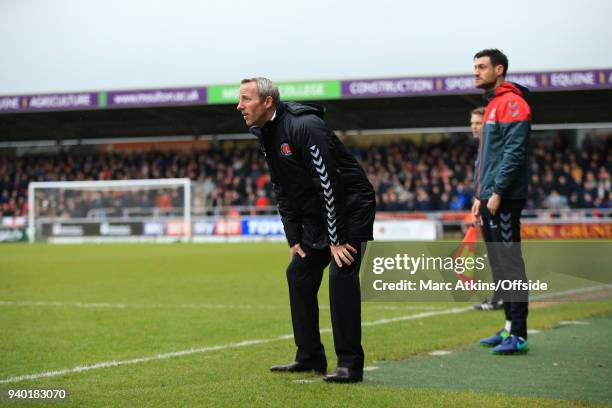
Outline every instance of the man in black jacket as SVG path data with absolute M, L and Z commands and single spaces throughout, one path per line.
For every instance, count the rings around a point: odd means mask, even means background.
M 330 303 L 335 351 L 339 360 L 336 372 L 323 378 L 327 382 L 362 382 L 364 357 L 361 341 L 361 323 L 359 269 L 364 243 L 372 239 L 375 204 L 374 191 L 363 170 L 348 150 L 323 121 L 324 108 L 318 106 L 280 101 L 279 91 L 271 80 L 264 78 L 243 79 L 240 87 L 238 108 L 251 132 L 258 137 L 271 174 L 279 210 L 290 249 L 291 261 L 287 269 L 293 329 L 297 351 L 294 363 L 272 367 L 271 371 L 290 372 L 313 371 L 326 374 L 327 364 L 324 348 L 320 339 L 317 293 L 322 279 L 323 270 L 331 263 L 329 270 Z

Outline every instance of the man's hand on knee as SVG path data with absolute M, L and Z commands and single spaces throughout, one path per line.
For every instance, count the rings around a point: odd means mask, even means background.
M 296 244 L 290 248 L 291 256 L 292 257 L 296 254 L 298 254 L 301 258 L 305 258 L 307 256 L 301 247 L 300 243 Z
M 350 245 L 351 244 L 346 243 L 341 245 L 330 245 L 331 253 L 338 267 L 342 267 L 343 263 L 347 265 L 351 265 L 354 261 L 354 259 L 350 253 L 357 254 L 357 250 Z

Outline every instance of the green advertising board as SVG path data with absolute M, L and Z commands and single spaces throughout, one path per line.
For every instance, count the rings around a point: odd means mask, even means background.
M 278 83 L 280 94 L 282 100 L 309 100 L 332 99 L 339 99 L 341 96 L 341 81 L 305 81 L 303 82 L 284 82 Z M 208 104 L 215 104 L 238 103 L 238 98 L 239 84 L 228 85 L 210 86 L 207 88 L 208 94 Z
M 8 228 L 0 225 L 0 243 L 23 242 L 28 242 L 28 237 L 25 229 L 17 228 Z
M 98 95 L 98 103 L 99 107 L 106 107 L 107 105 L 107 92 L 99 92 Z

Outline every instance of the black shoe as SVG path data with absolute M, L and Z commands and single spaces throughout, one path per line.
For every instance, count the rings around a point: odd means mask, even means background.
M 475 310 L 480 310 L 484 311 L 497 310 L 503 308 L 503 300 L 494 301 L 490 300 L 487 299 L 481 303 L 473 306 Z
M 363 370 L 351 369 L 343 367 L 338 367 L 335 372 L 324 377 L 324 381 L 328 383 L 352 383 L 359 382 L 363 381 Z
M 270 371 L 275 372 L 301 372 L 314 371 L 317 373 L 325 375 L 327 372 L 327 363 L 311 363 L 295 361 L 291 363 L 286 365 L 278 365 L 270 367 Z

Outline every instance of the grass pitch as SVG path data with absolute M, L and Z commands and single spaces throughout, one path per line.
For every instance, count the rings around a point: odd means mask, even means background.
M 270 365 L 292 361 L 295 351 L 291 331 L 285 271 L 289 252 L 284 244 L 61 245 L 0 245 L 0 391 L 15 388 L 63 388 L 69 390 L 69 406 L 338 406 L 392 406 L 409 405 L 438 406 L 572 406 L 590 402 L 590 394 L 577 395 L 577 401 L 500 394 L 498 390 L 478 390 L 410 388 L 411 381 L 419 377 L 419 372 L 404 371 L 406 387 L 395 387 L 377 382 L 367 372 L 363 385 L 329 385 L 313 374 L 277 375 L 267 371 Z M 441 303 L 363 303 L 363 339 L 367 366 L 386 360 L 399 360 L 441 349 L 460 349 L 499 329 L 502 313 L 456 310 L 470 305 Z M 549 328 L 561 321 L 612 314 L 612 301 L 555 304 L 530 311 L 530 328 Z M 332 370 L 336 366 L 330 327 L 326 274 L 320 293 L 322 336 Z M 532 352 L 542 344 L 535 335 L 530 341 Z

